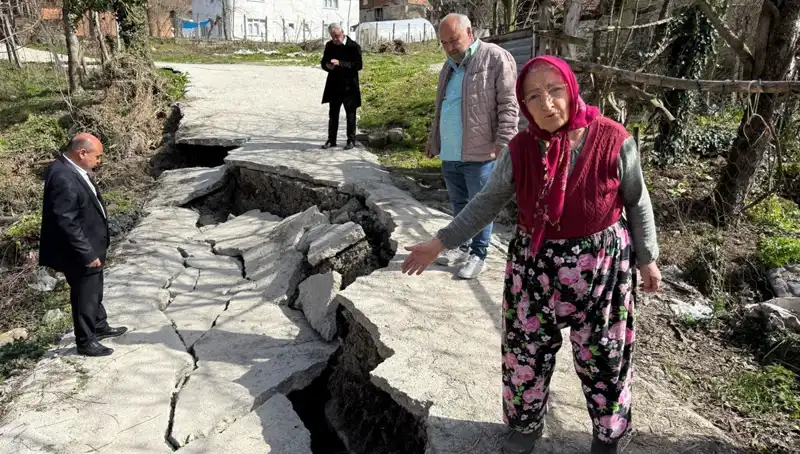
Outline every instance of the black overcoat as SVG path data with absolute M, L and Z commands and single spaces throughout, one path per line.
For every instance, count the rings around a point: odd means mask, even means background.
M 349 37 L 346 37 L 346 42 L 342 45 L 336 45 L 331 41 L 327 42 L 325 48 L 321 62 L 321 66 L 328 74 L 322 100 L 322 104 L 334 101 L 342 101 L 346 98 L 353 98 L 355 107 L 361 106 L 361 97 L 358 72 L 362 69 L 362 55 L 360 45 Z M 333 59 L 340 60 L 340 65 L 331 70 L 325 66 Z

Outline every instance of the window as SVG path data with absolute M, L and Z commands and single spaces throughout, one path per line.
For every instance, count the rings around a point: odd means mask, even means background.
M 263 37 L 266 30 L 266 19 L 251 19 L 247 18 L 247 37 Z
M 383 8 L 375 8 L 374 13 L 375 11 L 375 20 L 378 21 L 382 21 L 383 19 Z
M 324 2 L 324 7 L 327 8 L 331 8 L 338 9 L 339 7 L 339 0 L 323 0 Z

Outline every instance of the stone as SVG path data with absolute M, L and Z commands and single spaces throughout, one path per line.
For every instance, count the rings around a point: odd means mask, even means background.
M 212 433 L 208 438 L 191 442 L 180 450 L 185 454 L 230 453 L 248 454 L 253 453 L 261 453 L 312 454 L 310 433 L 294 410 L 292 404 L 287 397 L 281 394 L 276 394 L 252 412 L 237 420 L 222 433 Z
M 356 198 L 352 198 L 343 206 L 339 209 L 333 212 L 330 217 L 332 223 L 338 224 L 345 223 L 351 220 L 351 215 L 363 209 L 363 205 Z
M 213 168 L 197 167 L 177 169 L 164 171 L 159 177 L 154 192 L 155 196 L 145 204 L 145 210 L 166 206 L 183 206 L 194 200 L 209 194 L 223 187 L 227 183 L 228 166 L 223 165 Z
M 688 317 L 694 320 L 702 320 L 707 319 L 713 316 L 713 310 L 708 303 L 708 302 L 701 298 L 695 299 L 689 303 L 675 298 L 671 298 L 668 305 L 672 312 L 679 318 Z
M 252 278 L 248 274 L 248 279 L 235 286 L 230 290 L 234 294 L 245 291 L 254 292 L 265 299 L 276 302 L 286 302 L 289 296 L 294 293 L 297 285 L 302 279 L 302 269 L 304 258 L 303 253 L 293 250 L 279 254 L 275 253 L 268 256 L 275 261 L 268 262 L 267 256 L 263 256 L 263 265 L 256 260 L 252 261 L 256 264 L 251 268 Z
M 748 316 L 752 318 L 760 318 L 765 321 L 769 330 L 786 330 L 800 334 L 800 313 L 792 311 L 786 307 L 796 309 L 797 301 L 785 301 L 788 300 L 797 300 L 797 298 L 777 298 L 766 302 L 750 304 L 745 306 L 745 311 Z
M 58 282 L 56 278 L 52 277 L 45 268 L 39 268 L 36 275 L 36 282 L 28 285 L 31 288 L 41 292 L 50 292 L 54 290 Z
M 233 421 L 245 416 L 256 406 L 278 393 L 287 394 L 291 391 L 304 388 L 322 373 L 337 346 L 320 340 L 301 313 L 272 303 L 262 298 L 231 299 L 229 309 L 221 314 L 214 328 L 195 343 L 194 350 L 197 357 L 197 368 L 177 397 L 174 420 L 170 437 L 176 445 L 181 446 L 224 429 Z
M 368 138 L 368 143 L 369 147 L 378 149 L 383 148 L 387 146 L 389 142 L 389 137 L 387 132 L 381 131 L 377 131 L 369 133 Z
M 787 271 L 783 268 L 778 268 L 776 269 L 772 269 L 767 272 L 768 281 L 769 281 L 772 289 L 775 296 L 779 298 L 793 296 L 788 286 L 788 284 L 784 279 L 783 274 Z
M 326 273 L 314 275 L 308 278 L 299 285 L 299 295 L 296 302 L 296 307 L 302 310 L 311 326 L 327 341 L 331 341 L 336 335 L 337 330 L 336 317 L 336 310 L 339 304 L 334 301 L 335 297 L 341 287 L 342 277 L 337 271 L 330 271 Z
M 28 337 L 28 331 L 24 328 L 15 328 L 0 334 L 0 346 L 8 344 L 18 340 L 26 340 Z
M 311 242 L 308 253 L 308 261 L 312 266 L 318 264 L 324 260 L 332 257 L 366 237 L 366 235 L 361 226 L 352 222 L 344 224 L 335 224 L 318 238 Z
M 404 132 L 402 128 L 393 128 L 388 130 L 388 142 L 394 144 L 398 144 L 404 142 Z
M 261 244 L 265 237 L 283 220 L 278 216 L 257 210 L 250 210 L 233 219 L 207 230 L 196 238 L 205 241 L 213 245 L 214 253 L 231 256 L 240 255 L 246 250 Z
M 47 325 L 53 324 L 58 322 L 66 316 L 64 312 L 60 309 L 51 309 L 46 312 L 43 317 L 43 323 Z

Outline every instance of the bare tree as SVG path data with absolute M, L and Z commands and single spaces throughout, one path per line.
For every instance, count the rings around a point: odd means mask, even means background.
M 742 119 L 725 167 L 716 186 L 715 201 L 720 220 L 724 222 L 730 222 L 743 212 L 748 194 L 765 154 L 766 149 L 770 142 L 779 140 L 772 123 L 777 109 L 776 94 L 763 94 L 750 95 L 747 108 Z M 754 49 L 752 53 L 739 42 L 731 46 L 745 58 L 751 60 L 744 65 L 751 69 L 746 75 L 748 79 L 784 80 L 791 75 L 798 50 L 800 35 L 800 0 L 780 0 L 777 5 L 770 0 L 764 0 L 755 37 Z M 731 31 L 728 35 L 720 33 L 729 43 L 736 38 Z
M 62 19 L 67 47 L 68 65 L 68 76 L 70 92 L 75 93 L 81 91 L 80 80 L 80 45 L 76 33 L 76 28 L 80 15 L 75 12 L 79 5 L 73 0 L 63 0 L 62 11 Z

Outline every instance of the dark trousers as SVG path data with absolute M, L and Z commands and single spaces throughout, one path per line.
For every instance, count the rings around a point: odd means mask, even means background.
M 356 130 L 356 109 L 357 111 L 356 100 L 352 97 L 344 97 L 343 99 L 331 100 L 329 103 L 329 116 L 328 139 L 329 143 L 336 143 L 338 133 L 340 109 L 344 105 L 346 116 L 347 142 L 355 142 Z
M 109 329 L 106 311 L 102 303 L 103 297 L 103 267 L 93 268 L 80 267 L 80 269 L 66 271 L 65 276 L 70 288 L 70 298 L 73 322 L 77 346 L 82 347 L 96 340 L 96 333 Z

